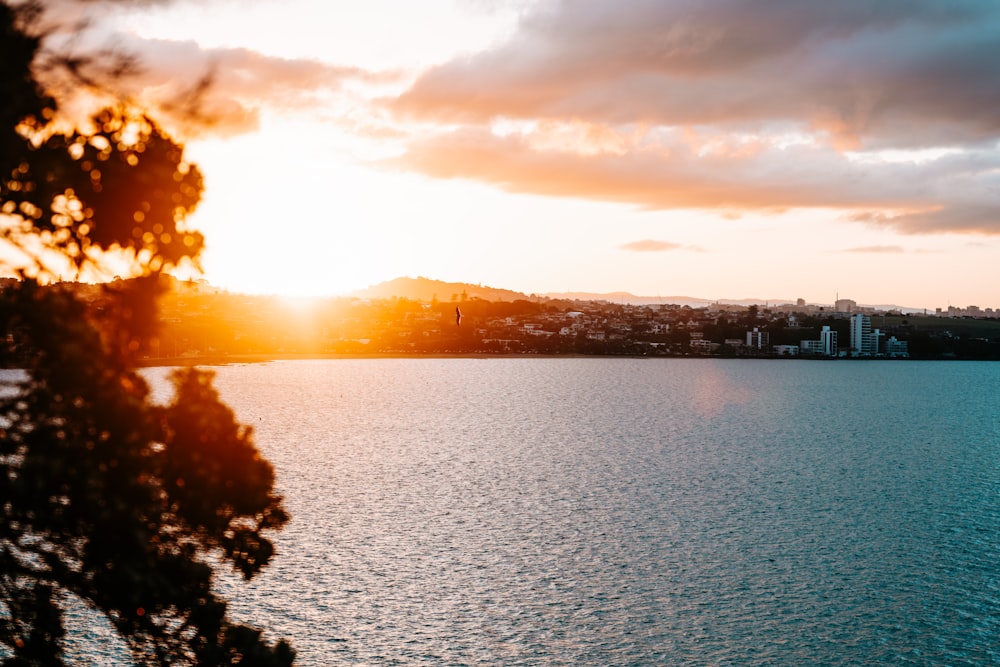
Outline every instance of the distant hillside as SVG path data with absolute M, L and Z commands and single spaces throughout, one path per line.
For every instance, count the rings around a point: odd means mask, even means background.
M 404 298 L 428 302 L 434 300 L 449 302 L 453 297 L 470 299 L 478 298 L 492 302 L 522 300 L 535 300 L 539 298 L 590 301 L 603 301 L 636 305 L 671 304 L 703 307 L 715 302 L 715 300 L 682 296 L 650 297 L 637 296 L 627 292 L 597 293 L 578 292 L 548 293 L 529 296 L 521 292 L 504 289 L 458 282 L 448 282 L 422 277 L 400 277 L 352 293 L 352 296 L 364 298 Z M 746 305 L 754 303 L 763 305 L 765 300 L 724 301 L 723 302 Z
M 352 293 L 353 296 L 376 299 L 383 298 L 405 298 L 413 300 L 430 302 L 436 299 L 441 302 L 451 302 L 454 296 L 456 300 L 477 298 L 493 302 L 502 301 L 531 300 L 527 295 L 515 291 L 465 283 L 448 282 L 421 277 L 400 277 Z
M 566 299 L 586 301 L 603 301 L 636 305 L 648 305 L 669 304 L 697 308 L 709 306 L 716 303 L 730 305 L 747 307 L 751 305 L 756 305 L 761 307 L 794 304 L 796 299 L 763 299 L 753 298 L 731 299 L 712 299 L 683 296 L 637 296 L 627 292 L 598 293 L 576 292 L 566 293 L 545 293 L 540 296 L 552 299 Z M 919 308 L 905 307 L 892 304 L 859 304 L 865 308 L 872 308 L 883 311 L 894 311 L 917 313 L 923 310 Z M 833 304 L 815 304 L 829 307 Z
M 624 303 L 634 305 L 649 305 L 666 304 L 695 307 L 693 308 L 703 307 L 718 303 L 743 306 L 756 305 L 761 306 L 794 303 L 794 300 L 748 298 L 744 299 L 713 299 L 685 296 L 639 296 L 626 292 L 598 293 L 570 292 L 568 293 L 547 293 L 542 296 L 555 299 L 572 299 L 586 301 L 603 301 Z
M 493 302 L 524 300 L 557 299 L 588 301 L 602 301 L 635 305 L 646 305 L 669 304 L 699 308 L 716 303 L 740 306 L 770 306 L 796 303 L 794 299 L 714 299 L 685 296 L 639 296 L 623 291 L 606 293 L 572 292 L 549 293 L 529 295 L 511 290 L 458 282 L 448 282 L 421 277 L 401 277 L 352 293 L 352 296 L 375 299 L 384 298 L 404 298 L 428 302 L 435 300 L 449 302 L 454 300 L 477 298 Z M 920 309 L 887 304 L 873 306 L 861 303 L 862 307 L 873 307 L 879 310 L 898 310 L 902 312 L 920 312 Z
M 566 292 L 562 293 L 546 293 L 541 296 L 552 299 L 562 299 L 586 301 L 605 301 L 611 303 L 622 303 L 634 305 L 647 305 L 668 304 L 695 307 L 703 307 L 715 302 L 714 300 L 682 296 L 645 297 L 637 296 L 627 292 L 598 293 L 578 292 Z

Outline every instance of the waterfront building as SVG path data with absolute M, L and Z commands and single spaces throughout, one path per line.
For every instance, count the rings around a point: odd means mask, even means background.
M 882 341 L 886 334 L 879 329 L 874 329 L 872 332 L 870 342 L 870 354 L 874 356 L 880 356 L 884 351 L 884 345 Z
M 801 355 L 809 355 L 834 357 L 838 356 L 838 336 L 837 331 L 833 330 L 830 326 L 824 325 L 821 331 L 819 340 L 801 340 L 799 348 Z
M 693 350 L 705 353 L 711 353 L 717 351 L 721 345 L 718 343 L 700 338 L 693 338 L 689 341 L 689 345 Z
M 861 313 L 853 314 L 850 320 L 850 342 L 851 354 L 855 356 L 873 356 L 877 353 L 878 337 L 878 332 L 873 336 L 870 316 Z
M 823 354 L 822 342 L 818 340 L 802 340 L 799 347 L 802 355 L 809 355 L 822 356 Z
M 909 357 L 908 348 L 908 342 L 897 340 L 895 336 L 891 336 L 886 342 L 885 347 L 885 352 L 886 356 L 894 358 L 903 357 Z
M 824 325 L 820 333 L 821 353 L 827 356 L 837 356 L 838 352 L 838 336 L 837 331 L 831 329 L 831 327 Z
M 763 350 L 767 348 L 769 343 L 769 333 L 766 331 L 761 331 L 756 327 L 751 331 L 746 331 L 746 346 L 753 349 Z

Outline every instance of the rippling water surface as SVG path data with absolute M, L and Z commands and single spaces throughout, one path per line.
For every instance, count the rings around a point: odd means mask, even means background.
M 1000 665 L 1000 364 L 971 363 L 561 359 L 407 359 L 285 362 L 219 368 L 216 386 L 242 419 L 255 426 L 259 445 L 274 464 L 293 520 L 278 538 L 280 555 L 250 587 L 223 582 L 238 617 L 293 640 L 301 665 L 804 665 Z

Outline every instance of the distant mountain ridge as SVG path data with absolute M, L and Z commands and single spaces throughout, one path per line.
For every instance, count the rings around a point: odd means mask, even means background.
M 670 304 L 696 308 L 709 306 L 716 303 L 741 306 L 757 306 L 794 304 L 796 299 L 713 299 L 684 296 L 639 296 L 623 291 L 604 293 L 578 292 L 554 292 L 529 295 L 512 290 L 459 282 L 448 282 L 422 277 L 400 277 L 352 293 L 352 296 L 363 298 L 403 298 L 429 302 L 435 300 L 446 302 L 477 298 L 489 301 L 502 301 L 555 299 L 589 301 L 602 301 L 635 305 L 647 305 Z M 895 310 L 917 312 L 921 309 L 889 305 L 860 305 L 881 310 Z M 815 304 L 829 307 L 833 304 Z

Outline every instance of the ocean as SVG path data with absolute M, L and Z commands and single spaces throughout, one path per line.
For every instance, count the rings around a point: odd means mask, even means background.
M 274 463 L 292 520 L 277 537 L 278 557 L 249 586 L 228 574 L 218 581 L 235 617 L 293 642 L 302 665 L 1000 665 L 1000 364 L 984 362 L 711 360 L 596 358 L 290 360 L 217 368 L 216 386 L 241 419 L 254 427 L 259 448 Z M 76 642 L 72 648 L 78 664 L 105 664 L 110 650 Z M 166 368 L 148 371 L 162 396 Z M 106 634 L 84 618 L 91 637 Z

